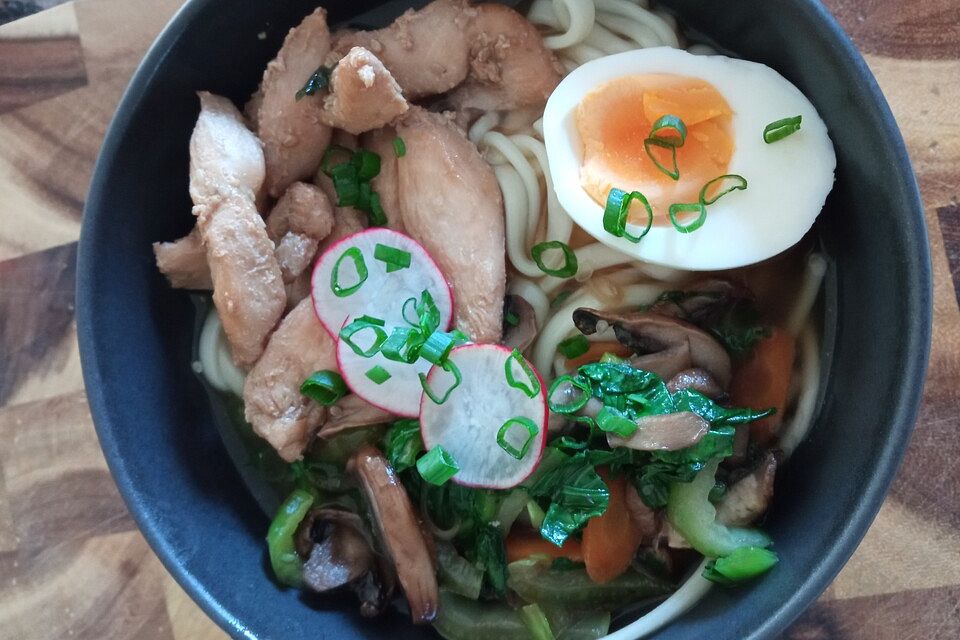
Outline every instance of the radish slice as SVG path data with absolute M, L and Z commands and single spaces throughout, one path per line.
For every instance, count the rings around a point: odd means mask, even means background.
M 419 299 L 425 289 L 432 295 L 441 315 L 441 330 L 447 329 L 452 315 L 453 303 L 451 291 L 442 273 L 425 249 L 410 237 L 392 230 L 378 227 L 359 232 L 347 237 L 332 245 L 317 259 L 312 276 L 311 293 L 317 317 L 335 340 L 344 324 L 365 314 L 385 321 L 388 327 L 405 325 L 402 315 L 403 304 L 410 298 Z M 397 269 L 376 258 L 377 245 L 406 252 L 410 255 L 410 266 Z M 336 269 L 338 278 L 333 278 Z
M 424 393 L 420 405 L 421 436 L 428 450 L 440 444 L 456 460 L 460 468 L 453 481 L 464 486 L 504 489 L 518 485 L 534 471 L 540 462 L 546 441 L 547 405 L 546 388 L 541 377 L 522 357 L 519 361 L 507 347 L 483 344 L 458 346 L 449 355 L 448 362 L 458 367 L 462 381 L 442 404 L 438 404 Z M 453 382 L 453 375 L 436 365 L 428 374 L 427 381 L 435 395 L 442 397 Z M 508 370 L 514 381 L 514 387 L 507 379 Z M 504 441 L 504 446 L 499 445 L 498 438 Z
M 424 360 L 409 364 L 388 360 L 379 352 L 368 358 L 356 354 L 345 341 L 339 339 L 339 332 L 346 324 L 362 316 L 370 316 L 385 321 L 384 331 L 389 335 L 394 328 L 410 325 L 403 318 L 403 306 L 411 297 L 420 300 L 423 291 L 429 291 L 440 313 L 440 330 L 448 330 L 452 317 L 453 303 L 450 290 L 441 272 L 424 248 L 406 235 L 384 228 L 373 228 L 350 236 L 331 246 L 317 261 L 312 276 L 312 294 L 315 311 L 322 324 L 337 341 L 337 356 L 340 373 L 352 391 L 371 404 L 391 413 L 406 417 L 416 417 L 419 412 L 422 388 L 417 374 L 429 372 L 431 364 Z M 383 247 L 409 254 L 409 266 L 398 267 L 394 264 L 378 259 L 377 255 L 396 258 L 395 251 L 384 251 Z M 372 332 L 366 331 L 356 335 L 353 340 L 365 350 L 373 341 Z

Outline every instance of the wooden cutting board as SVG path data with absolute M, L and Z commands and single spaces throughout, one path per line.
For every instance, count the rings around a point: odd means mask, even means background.
M 137 531 L 109 475 L 95 437 L 81 381 L 73 313 L 75 260 L 83 203 L 96 154 L 121 92 L 149 44 L 183 0 L 79 0 L 0 27 L 0 639 L 29 640 L 45 638 L 201 640 L 224 637 L 169 577 Z M 907 459 L 880 514 L 856 554 L 817 604 L 785 636 L 797 640 L 845 639 L 960 638 L 960 207 L 960 8 L 955 0 L 828 0 L 828 4 L 861 47 L 890 102 L 907 141 L 924 197 L 935 276 L 935 333 L 924 404 Z

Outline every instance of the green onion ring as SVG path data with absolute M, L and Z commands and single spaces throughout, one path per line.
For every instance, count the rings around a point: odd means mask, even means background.
M 342 328 L 339 334 L 340 339 L 358 355 L 365 358 L 369 358 L 377 353 L 387 338 L 387 334 L 383 327 L 382 321 L 378 324 L 373 321 L 374 319 L 365 316 L 355 320 Z M 376 336 L 373 344 L 365 351 L 351 339 L 353 335 L 367 329 L 372 330 Z
M 331 275 L 331 289 L 336 297 L 347 297 L 352 295 L 358 291 L 367 280 L 369 273 L 362 253 L 358 247 L 351 247 L 344 252 L 337 260 L 334 265 Z M 358 282 L 351 286 L 345 288 L 341 286 L 339 278 L 340 266 L 346 258 L 353 260 L 358 276 Z
M 462 375 L 458 367 L 451 360 L 447 360 L 441 365 L 441 368 L 454 376 L 454 381 L 453 385 L 449 387 L 442 397 L 438 397 L 431 388 L 426 376 L 422 373 L 417 374 L 424 392 L 435 404 L 442 405 L 448 400 L 451 393 L 462 383 Z
M 568 375 L 564 375 L 557 378 L 551 386 L 548 392 L 548 407 L 552 412 L 563 415 L 571 415 L 582 409 L 589 401 L 592 396 L 592 391 L 589 384 L 578 377 Z M 570 404 L 562 405 L 555 402 L 553 398 L 558 389 L 566 382 L 583 392 L 581 398 Z
M 496 440 L 498 445 L 508 454 L 518 460 L 522 460 L 528 452 L 531 445 L 539 432 L 539 429 L 531 419 L 523 416 L 517 416 L 509 419 L 501 426 L 497 434 Z M 528 436 L 520 449 L 517 448 L 506 440 L 506 436 L 514 425 L 518 425 L 524 428 L 527 432 Z
M 406 148 L 404 140 L 399 136 L 393 139 L 393 146 L 395 154 L 397 158 L 403 158 L 406 154 Z
M 647 138 L 644 142 L 644 149 L 648 156 L 658 169 L 675 181 L 679 180 L 680 172 L 677 163 L 677 146 L 666 142 L 658 138 Z M 671 170 L 664 166 L 655 156 L 651 150 L 651 146 L 670 150 L 671 154 L 673 170 Z
M 678 117 L 667 113 L 654 122 L 650 133 L 647 139 L 656 139 L 668 145 L 676 147 L 684 146 L 687 130 L 685 123 Z M 663 137 L 659 132 L 664 130 L 672 130 L 676 132 L 678 136 Z
M 365 373 L 366 377 L 376 384 L 381 385 L 390 379 L 393 376 L 385 369 L 381 365 L 376 365 Z
M 701 203 L 676 203 L 669 206 L 669 217 L 671 222 L 677 231 L 681 233 L 691 233 L 703 226 L 707 216 L 707 211 L 705 206 Z M 690 223 L 685 225 L 680 223 L 678 219 L 680 213 L 699 212 L 698 217 Z
M 629 193 L 613 187 L 608 195 L 603 217 L 603 226 L 606 231 L 617 237 L 621 237 L 633 243 L 638 243 L 650 231 L 654 218 L 652 208 L 644 195 L 636 191 Z M 627 221 L 629 215 L 630 203 L 634 200 L 641 202 L 646 210 L 648 217 L 647 224 L 643 232 L 636 236 L 629 233 L 626 229 Z
M 560 278 L 569 278 L 575 276 L 578 270 L 578 260 L 576 255 L 572 249 L 565 243 L 560 241 L 549 241 L 540 243 L 532 247 L 531 254 L 534 261 L 541 271 L 548 275 Z M 564 256 L 564 263 L 562 267 L 555 269 L 550 268 L 545 265 L 543 261 L 543 253 L 555 249 L 561 250 Z
M 460 467 L 452 455 L 441 446 L 437 445 L 418 460 L 416 464 L 417 470 L 426 482 L 438 486 L 443 485 L 459 471 Z
M 541 390 L 541 385 L 536 372 L 532 369 L 518 349 L 514 349 L 511 354 L 506 360 L 504 365 L 505 375 L 508 385 L 521 391 L 530 398 L 534 398 Z M 528 384 L 515 378 L 512 363 L 517 362 L 523 372 L 528 378 Z
M 713 204 L 723 196 L 736 190 L 746 190 L 748 185 L 747 181 L 743 176 L 736 174 L 726 174 L 713 179 L 707 182 L 700 191 L 699 202 L 705 206 Z M 725 180 L 735 180 L 737 183 L 730 187 L 719 192 L 712 198 L 707 200 L 706 195 L 711 186 Z

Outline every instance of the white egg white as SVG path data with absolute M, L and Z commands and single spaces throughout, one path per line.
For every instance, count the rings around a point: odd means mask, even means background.
M 685 270 L 719 270 L 752 264 L 781 253 L 799 241 L 815 222 L 833 185 L 836 156 L 824 122 L 801 91 L 777 72 L 763 64 L 720 56 L 700 56 L 664 46 L 627 52 L 602 58 L 580 66 L 565 78 L 550 97 L 544 113 L 543 125 L 552 178 L 560 203 L 575 222 L 604 244 L 647 262 Z M 749 182 L 747 190 L 731 192 L 709 207 L 705 224 L 693 233 L 681 234 L 671 226 L 656 226 L 637 244 L 613 236 L 602 228 L 603 208 L 581 188 L 580 175 L 583 151 L 575 116 L 578 104 L 595 87 L 619 77 L 657 73 L 675 74 L 709 82 L 723 95 L 733 111 L 731 131 L 735 146 L 727 173 L 742 175 Z M 763 141 L 764 126 L 781 118 L 803 115 L 801 131 L 770 145 Z

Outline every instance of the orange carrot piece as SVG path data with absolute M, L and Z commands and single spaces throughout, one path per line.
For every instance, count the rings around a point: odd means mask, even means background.
M 526 531 L 514 531 L 509 534 L 505 541 L 506 554 L 508 563 L 527 558 L 536 555 L 544 555 L 553 558 L 566 558 L 572 561 L 581 562 L 583 558 L 580 541 L 569 537 L 561 548 L 544 539 L 538 532 Z
M 795 339 L 786 331 L 780 328 L 774 330 L 771 336 L 760 341 L 757 345 L 753 355 L 737 369 L 731 384 L 731 401 L 734 406 L 760 410 L 774 407 L 777 411 L 776 415 L 751 423 L 750 428 L 751 439 L 762 446 L 769 445 L 776 435 L 782 420 L 790 385 L 795 355 Z
M 633 522 L 626 504 L 626 480 L 623 476 L 610 480 L 602 470 L 599 470 L 606 483 L 609 491 L 609 504 L 603 515 L 590 519 L 584 529 L 582 537 L 583 556 L 587 572 L 592 581 L 598 584 L 606 583 L 623 574 L 629 566 L 641 542 L 642 533 Z
M 610 341 L 603 341 L 601 342 L 591 342 L 588 351 L 582 355 L 566 361 L 567 369 L 573 370 L 583 365 L 597 362 L 607 352 L 619 357 L 627 357 L 633 354 L 631 350 L 618 342 Z

